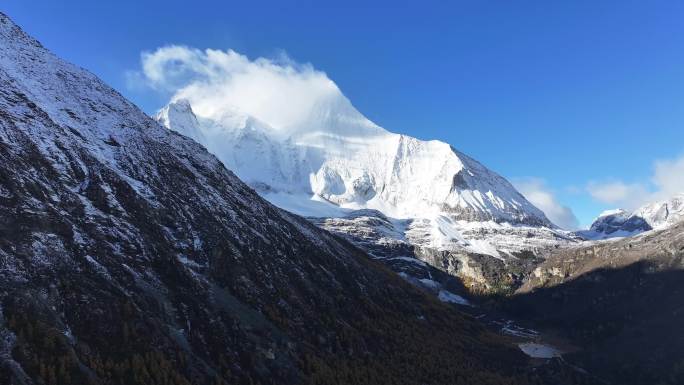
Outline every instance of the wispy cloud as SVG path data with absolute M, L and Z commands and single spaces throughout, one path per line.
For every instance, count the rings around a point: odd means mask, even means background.
M 587 190 L 593 199 L 602 203 L 608 204 L 627 209 L 633 209 L 646 202 L 651 194 L 644 184 L 636 183 L 627 183 L 617 180 L 609 180 L 601 182 L 590 182 L 587 186 Z
M 551 221 L 562 228 L 572 230 L 579 228 L 579 222 L 573 211 L 568 207 L 560 203 L 556 197 L 553 191 L 549 188 L 544 180 L 539 178 L 521 178 L 513 180 L 514 186 L 533 204 L 544 212 Z
M 586 189 L 595 201 L 631 210 L 650 202 L 666 199 L 678 193 L 684 192 L 684 155 L 673 159 L 659 160 L 654 162 L 652 174 L 648 181 L 630 183 L 620 180 L 614 179 L 598 182 L 589 182 Z
M 184 46 L 172 45 L 141 53 L 141 69 L 128 74 L 129 84 L 134 87 L 142 83 L 158 91 L 172 94 L 172 100 L 188 99 L 197 115 L 219 119 L 225 113 L 237 109 L 267 123 L 277 129 L 291 127 L 305 120 L 314 106 L 327 98 L 339 96 L 341 92 L 332 80 L 323 72 L 314 69 L 312 65 L 297 63 L 282 52 L 275 58 L 258 58 L 253 60 L 232 50 L 225 51 L 209 49 L 201 50 Z

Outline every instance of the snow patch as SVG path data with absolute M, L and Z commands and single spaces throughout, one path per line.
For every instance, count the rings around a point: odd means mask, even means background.
M 446 290 L 440 290 L 438 294 L 438 299 L 443 302 L 459 304 L 460 305 L 471 306 L 470 302 L 464 298 L 460 296 L 450 292 Z
M 538 343 L 528 342 L 517 344 L 521 351 L 530 357 L 535 358 L 539 358 L 548 359 L 556 357 L 561 357 L 563 352 L 551 346 Z

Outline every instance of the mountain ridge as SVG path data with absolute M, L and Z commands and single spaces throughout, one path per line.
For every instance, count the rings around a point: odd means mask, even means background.
M 518 370 L 526 361 L 522 354 L 472 320 L 412 287 L 349 243 L 263 200 L 203 147 L 187 137 L 165 129 L 93 75 L 54 56 L 0 12 L 0 246 L 0 382 L 16 384 L 134 384 L 331 383 L 456 383 L 460 377 L 491 384 L 539 382 L 539 376 Z M 409 370 L 401 362 L 413 362 Z
M 544 214 L 530 203 L 506 180 L 446 143 L 434 140 L 425 142 L 402 134 L 393 134 L 371 123 L 359 124 L 360 118 L 347 119 L 327 110 L 320 122 L 309 124 L 316 128 L 299 130 L 282 142 L 269 133 L 277 131 L 266 124 L 256 124 L 256 131 L 271 137 L 264 141 L 267 146 L 279 145 L 280 150 L 291 154 L 279 154 L 281 160 L 289 156 L 305 166 L 290 179 L 305 179 L 299 185 L 291 186 L 290 193 L 314 194 L 341 207 L 378 209 L 397 218 L 416 217 L 425 212 L 445 210 L 464 220 L 487 220 L 554 227 Z M 208 118 L 198 119 L 186 99 L 170 103 L 156 114 L 156 119 L 167 127 L 182 132 L 188 132 L 202 143 L 203 139 L 193 132 L 213 132 L 212 125 L 224 125 L 226 131 L 248 130 L 253 127 L 248 122 L 250 118 L 247 114 L 236 122 L 220 122 Z M 203 142 L 239 175 L 250 173 L 226 153 L 240 153 L 239 149 L 223 150 L 215 144 L 209 144 L 208 139 Z M 182 108 L 188 116 L 178 117 L 176 122 L 168 113 Z M 227 145 L 232 138 L 219 136 L 211 139 Z M 252 183 L 268 182 L 274 175 L 267 175 Z M 331 119 L 346 123 L 326 126 Z M 184 121 L 197 122 L 189 129 Z M 362 117 L 349 103 L 347 108 Z M 432 187 L 430 191 L 420 189 L 423 185 Z M 424 178 L 417 171 L 431 174 Z M 291 162 L 285 168 L 298 167 Z M 433 163 L 420 164 L 421 159 Z M 298 150 L 287 148 L 294 145 Z
M 667 199 L 657 201 L 648 203 L 630 212 L 622 209 L 610 210 L 601 213 L 593 223 L 588 231 L 582 231 L 578 232 L 579 235 L 590 240 L 606 239 L 633 236 L 648 231 L 665 229 L 675 225 L 684 220 L 684 193 L 678 193 Z
M 265 198 L 277 206 L 311 219 L 314 223 L 353 242 L 373 255 L 418 258 L 468 282 L 474 291 L 509 290 L 511 285 L 517 285 L 532 261 L 556 247 L 577 242 L 578 237 L 552 224 L 543 212 L 532 204 L 507 180 L 445 142 L 435 140 L 424 141 L 405 135 L 391 133 L 364 118 L 335 87 L 336 94 L 326 99 L 340 99 L 343 113 L 337 113 L 333 107 L 326 107 L 321 113 L 311 112 L 302 127 L 283 131 L 234 108 L 225 108 L 222 116 L 216 113 L 197 116 L 188 100 L 175 99 L 156 114 L 155 119 L 168 128 L 195 138 Z M 402 267 L 397 272 L 407 273 Z M 387 218 L 378 218 L 376 212 Z

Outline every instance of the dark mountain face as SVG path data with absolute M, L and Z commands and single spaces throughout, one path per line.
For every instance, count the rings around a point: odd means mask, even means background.
M 55 57 L 0 13 L 0 384 L 281 384 L 285 383 L 414 384 L 494 384 L 543 383 L 541 376 L 525 370 L 526 358 L 468 317 L 424 295 L 347 243 L 265 202 L 195 142 L 162 128 L 96 77 Z
M 616 237 L 622 237 L 639 234 L 639 233 L 652 230 L 653 228 L 646 219 L 636 213 L 632 213 L 622 210 L 615 210 L 601 215 L 593 222 L 589 230 L 582 230 L 577 232 L 577 235 L 586 239 L 604 239 Z
M 590 231 L 592 231 L 608 235 L 612 234 L 618 231 L 622 231 L 626 233 L 634 233 L 648 231 L 652 229 L 650 225 L 643 218 L 636 216 L 613 215 L 597 219 L 591 226 Z
M 671 228 L 617 241 L 597 243 L 586 247 L 569 248 L 558 252 L 538 267 L 516 296 L 506 300 L 504 307 L 518 318 L 532 321 L 537 327 L 564 335 L 580 348 L 575 353 L 565 355 L 565 359 L 614 384 L 684 384 L 684 247 L 684 223 Z

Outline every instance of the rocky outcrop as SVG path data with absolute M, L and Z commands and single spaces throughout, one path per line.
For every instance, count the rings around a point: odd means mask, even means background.
M 441 282 L 456 280 L 462 289 L 458 293 L 466 295 L 499 294 L 510 294 L 521 285 L 537 263 L 543 261 L 542 255 L 549 252 L 561 242 L 572 243 L 573 239 L 557 238 L 552 230 L 541 230 L 534 234 L 529 234 L 533 229 L 516 227 L 484 229 L 480 228 L 469 230 L 469 239 L 478 240 L 487 240 L 493 243 L 500 242 L 512 249 L 502 257 L 496 258 L 489 255 L 470 251 L 465 247 L 441 248 L 422 243 L 417 239 L 422 235 L 414 230 L 406 233 L 411 234 L 407 238 L 402 230 L 415 225 L 410 220 L 402 221 L 392 220 L 376 210 L 358 210 L 340 218 L 308 218 L 315 224 L 347 239 L 368 252 L 378 260 L 390 266 L 393 270 L 406 276 L 422 279 L 437 274 L 435 270 L 441 272 Z M 519 249 L 512 248 L 511 239 L 520 239 Z M 540 242 L 543 238 L 547 243 Z
M 467 289 L 470 295 L 488 295 L 493 294 L 504 295 L 513 293 L 521 285 L 537 263 L 542 260 L 534 257 L 508 260 L 504 261 L 487 255 L 439 250 L 428 248 L 419 248 L 416 253 L 418 258 L 460 280 Z
M 565 283 L 592 271 L 602 269 L 619 269 L 635 263 L 645 261 L 654 266 L 655 271 L 665 271 L 673 269 L 684 269 L 684 223 L 668 229 L 613 241 L 590 242 L 584 245 L 557 250 L 545 261 L 535 268 L 529 280 L 520 288 L 518 292 L 528 292 L 540 287 L 547 287 Z

